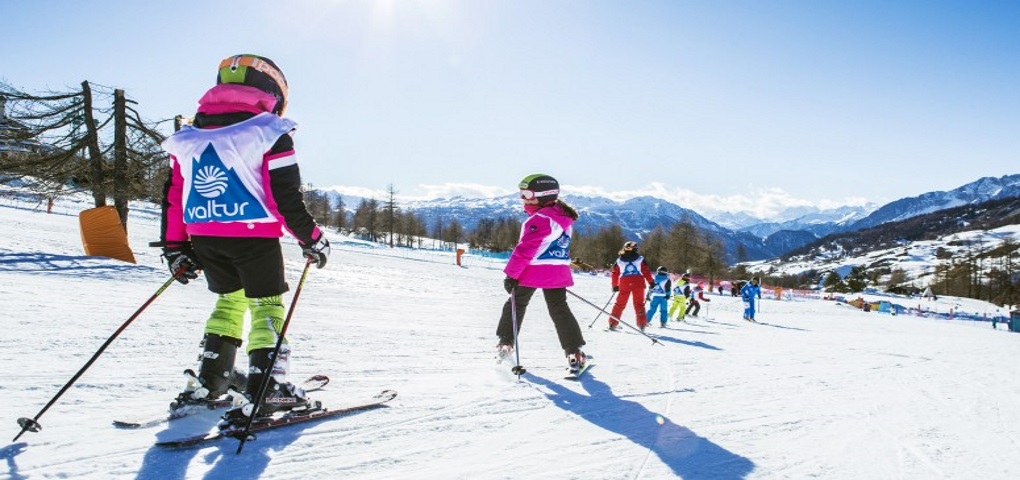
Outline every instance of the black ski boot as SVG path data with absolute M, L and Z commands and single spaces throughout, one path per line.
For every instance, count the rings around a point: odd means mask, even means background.
M 204 337 L 201 344 L 201 353 L 199 357 L 199 371 L 197 375 L 190 370 L 185 372 L 189 379 L 184 391 L 170 404 L 171 409 L 176 409 L 187 405 L 207 402 L 215 400 L 224 395 L 230 387 L 239 390 L 243 388 L 247 380 L 245 374 L 234 367 L 237 349 L 241 344 L 241 340 L 230 337 L 207 333 Z
M 568 362 L 568 367 L 571 372 L 575 373 L 582 369 L 586 366 L 588 357 L 579 347 L 574 353 L 569 353 L 566 355 Z
M 279 359 L 274 366 L 272 360 L 273 348 L 252 350 L 249 354 L 249 371 L 246 388 L 242 399 L 235 398 L 235 407 L 226 412 L 220 425 L 221 429 L 233 426 L 243 425 L 251 415 L 254 405 L 253 401 L 272 364 L 274 370 L 268 376 L 268 385 L 255 418 L 272 416 L 274 413 L 317 408 L 318 403 L 309 400 L 304 390 L 286 380 L 289 363 L 290 347 L 284 344 L 281 349 Z

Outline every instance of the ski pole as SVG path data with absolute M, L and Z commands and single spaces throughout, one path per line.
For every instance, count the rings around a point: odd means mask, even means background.
M 653 337 L 641 330 L 633 326 L 603 309 L 600 309 L 597 305 L 575 293 L 571 289 L 566 289 L 566 292 L 587 304 L 607 314 L 611 318 L 616 320 L 650 339 L 655 344 L 664 345 Z
M 605 306 L 601 309 L 600 310 L 598 314 L 588 327 L 590 330 L 594 324 L 598 320 L 615 297 L 617 292 L 613 292 L 611 295 L 610 299 L 606 302 Z
M 269 384 L 269 380 L 272 375 L 278 355 L 280 351 L 293 313 L 309 271 L 310 267 L 316 260 L 309 258 L 307 261 L 297 287 L 296 287 L 293 299 L 278 336 L 271 363 L 267 371 L 263 377 L 256 397 L 253 401 L 253 406 L 251 414 L 249 415 L 244 429 L 238 436 L 240 442 L 236 453 L 240 454 L 244 446 L 250 435 L 250 429 L 257 412 L 262 402 L 264 396 Z
M 26 431 L 37 432 L 43 427 L 38 423 L 38 419 L 71 387 L 98 358 L 113 341 L 158 297 L 185 271 L 185 267 L 181 267 L 132 315 L 111 335 L 84 365 L 33 418 L 22 417 L 17 420 L 22 429 L 12 442 L 17 441 Z
M 518 328 L 516 304 L 516 287 L 511 290 L 510 296 L 512 324 L 513 332 L 515 357 L 516 365 L 512 368 L 512 372 L 520 378 L 526 371 L 526 369 L 520 365 L 520 360 L 518 344 Z

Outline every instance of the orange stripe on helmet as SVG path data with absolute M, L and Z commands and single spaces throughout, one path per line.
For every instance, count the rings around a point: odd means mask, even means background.
M 289 90 L 287 82 L 283 74 L 271 64 L 255 56 L 249 55 L 236 55 L 222 60 L 218 69 L 229 68 L 233 70 L 240 66 L 254 68 L 260 72 L 267 74 L 275 81 L 280 88 L 283 94 L 283 103 L 280 114 L 282 115 L 287 103 L 289 96 Z

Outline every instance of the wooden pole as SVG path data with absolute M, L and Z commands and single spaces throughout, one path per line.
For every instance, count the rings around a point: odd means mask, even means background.
M 127 150 L 127 138 L 126 100 L 124 90 L 117 88 L 114 92 L 114 184 L 113 192 L 114 204 L 118 212 L 122 226 L 127 230 L 128 212 L 129 180 Z
M 89 156 L 90 174 L 90 180 L 94 202 L 96 207 L 106 206 L 105 178 L 102 154 L 99 145 L 97 127 L 93 114 L 92 95 L 91 88 L 88 82 L 84 80 L 81 84 L 83 91 L 83 113 L 86 132 L 86 143 Z

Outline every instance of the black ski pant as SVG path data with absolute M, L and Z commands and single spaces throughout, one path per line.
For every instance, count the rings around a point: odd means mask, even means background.
M 566 301 L 566 288 L 551 288 L 549 289 L 542 289 L 550 316 L 554 324 L 561 346 L 566 354 L 576 353 L 581 346 L 585 345 L 581 330 Z M 514 345 L 513 323 L 511 305 L 511 301 L 509 297 L 502 310 L 502 314 L 496 332 L 502 344 Z M 519 334 L 523 318 L 530 300 L 537 289 L 532 287 L 517 286 L 512 297 L 516 305 L 516 319 Z
M 687 315 L 696 317 L 700 311 L 700 303 L 693 298 L 689 300 L 688 308 L 686 314 Z

